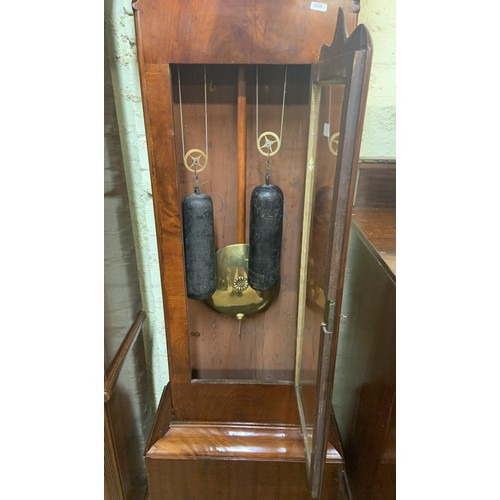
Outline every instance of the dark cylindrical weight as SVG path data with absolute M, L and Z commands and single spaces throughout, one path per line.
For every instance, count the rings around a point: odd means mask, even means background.
M 214 292 L 216 288 L 216 265 L 213 208 L 211 197 L 206 194 L 201 194 L 198 188 L 194 192 L 183 199 L 182 205 L 184 251 L 186 276 L 187 294 L 189 298 L 200 300 L 208 299 Z
M 264 291 L 273 288 L 280 279 L 280 260 L 282 233 L 283 205 L 284 196 L 281 189 L 277 186 L 268 183 L 268 178 L 265 184 L 258 186 L 254 189 L 251 196 L 250 213 L 248 280 L 251 287 L 258 291 Z

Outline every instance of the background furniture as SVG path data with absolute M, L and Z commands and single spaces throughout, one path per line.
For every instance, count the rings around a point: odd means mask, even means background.
M 395 182 L 396 176 L 395 162 L 390 161 L 380 162 L 366 160 L 360 164 L 358 185 L 352 222 L 344 290 L 343 315 L 340 331 L 333 398 L 334 409 L 344 450 L 347 474 L 354 499 L 392 500 L 396 498 L 396 228 Z

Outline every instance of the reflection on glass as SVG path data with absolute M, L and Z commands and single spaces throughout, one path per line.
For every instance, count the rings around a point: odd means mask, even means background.
M 346 33 L 336 33 L 330 52 L 330 58 L 314 73 L 321 85 L 321 101 L 319 107 L 319 124 L 309 138 L 315 145 L 308 159 L 308 170 L 315 170 L 314 185 L 308 197 L 309 205 L 304 209 L 307 214 L 304 218 L 308 241 L 302 241 L 309 251 L 302 254 L 302 273 L 301 282 L 306 289 L 299 304 L 302 323 L 300 344 L 301 356 L 298 366 L 299 378 L 297 393 L 306 450 L 311 491 L 311 496 L 316 499 L 320 496 L 329 436 L 333 374 L 339 318 L 342 302 L 341 296 L 345 262 L 343 256 L 347 246 L 353 190 L 358 160 L 363 109 L 365 105 L 369 71 L 369 34 L 360 27 L 353 35 L 351 47 L 346 43 Z M 311 118 L 315 116 L 317 108 L 312 107 Z
M 303 318 L 299 325 L 300 335 L 298 363 L 298 401 L 307 459 L 307 464 L 309 469 L 313 435 L 314 414 L 317 403 L 316 398 L 317 370 L 319 365 L 321 325 L 324 320 L 324 313 L 326 301 L 324 290 L 329 260 L 328 252 L 329 248 L 330 222 L 332 218 L 332 210 L 340 125 L 344 86 L 332 84 L 313 88 L 313 98 L 311 104 L 311 120 L 315 119 L 316 123 L 311 135 L 314 143 L 309 152 L 309 163 L 313 167 L 307 172 L 311 179 L 309 200 L 306 193 L 305 216 L 304 222 L 308 236 L 303 242 L 305 249 L 302 255 L 306 270 L 303 277 L 302 302 L 299 302 L 299 315 Z M 314 100 L 315 92 L 319 97 L 318 102 Z
M 325 271 L 327 267 L 328 238 L 330 217 L 333 198 L 333 186 L 322 186 L 317 192 L 315 197 L 311 239 L 314 243 L 311 248 L 308 261 L 307 290 L 307 307 L 318 309 L 321 314 L 323 313 L 326 301 L 324 291 Z

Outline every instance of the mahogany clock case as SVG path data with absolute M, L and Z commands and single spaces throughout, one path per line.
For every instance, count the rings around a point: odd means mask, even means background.
M 311 11 L 301 0 L 288 3 L 286 9 L 281 2 L 235 1 L 229 14 L 218 1 L 208 9 L 198 1 L 160 0 L 153 2 L 138 1 L 134 4 L 142 91 L 155 213 L 167 337 L 170 384 L 161 401 L 145 455 L 150 498 L 340 498 L 345 464 L 331 409 L 331 393 L 347 245 L 371 55 L 370 36 L 362 25 L 347 38 L 348 26 L 354 29 L 356 18 L 351 2 L 328 2 L 327 15 Z M 199 187 L 213 199 L 216 249 L 248 239 L 250 193 L 264 180 L 265 158 L 257 151 L 256 140 L 260 132 L 280 129 L 285 74 L 286 86 L 281 149 L 272 158 L 271 179 L 284 193 L 280 291 L 264 311 L 245 316 L 239 333 L 236 317 L 219 313 L 204 302 L 187 298 L 182 233 L 181 200 L 193 190 L 193 175 L 183 164 L 186 149 L 207 147 L 208 165 L 199 176 Z M 245 163 L 242 212 L 240 171 Z M 347 16 L 337 9 L 340 4 L 346 7 Z

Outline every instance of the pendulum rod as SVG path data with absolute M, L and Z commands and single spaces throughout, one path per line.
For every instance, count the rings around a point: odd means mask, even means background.
M 237 244 L 245 244 L 245 229 L 246 215 L 245 211 L 246 199 L 246 112 L 247 108 L 246 89 L 246 80 L 245 67 L 239 64 L 238 71 L 237 121 L 237 143 L 238 147 L 237 164 Z M 238 321 L 238 335 L 241 342 L 242 324 L 244 314 L 238 313 L 236 317 Z
M 237 167 L 237 244 L 245 244 L 245 231 L 246 213 L 245 209 L 246 203 L 246 112 L 247 108 L 246 89 L 246 80 L 245 67 L 239 64 L 238 73 L 238 86 L 237 109 L 237 142 L 238 146 Z
M 300 387 L 300 379 L 306 312 L 307 286 L 307 273 L 309 258 L 309 245 L 312 228 L 312 221 L 314 198 L 314 183 L 316 163 L 318 130 L 321 91 L 318 85 L 313 85 L 311 94 L 309 130 L 307 157 L 307 162 L 304 192 L 304 200 L 302 230 L 302 236 L 299 281 L 297 326 L 295 386 Z M 309 442 L 305 439 L 306 454 L 310 456 Z

